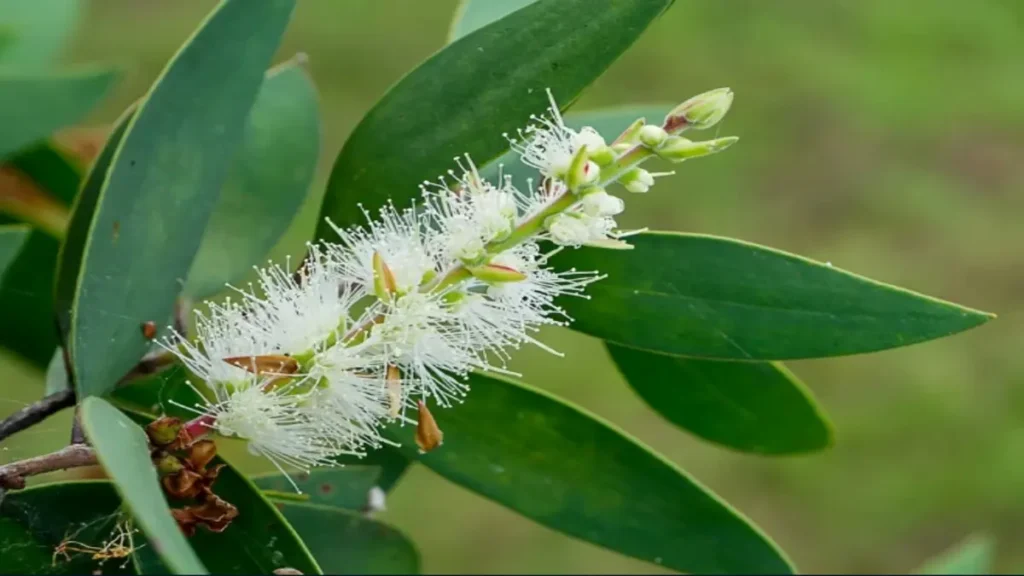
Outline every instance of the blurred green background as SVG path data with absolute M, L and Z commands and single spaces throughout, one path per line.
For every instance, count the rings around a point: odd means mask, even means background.
M 675 102 L 712 87 L 731 86 L 738 98 L 720 133 L 741 135 L 741 143 L 721 156 L 685 165 L 646 196 L 631 196 L 623 225 L 724 234 L 806 255 L 865 275 L 999 314 L 998 321 L 954 338 L 867 356 L 791 364 L 834 418 L 837 446 L 822 454 L 776 459 L 734 453 L 698 441 L 661 420 L 630 392 L 595 339 L 556 329 L 546 335 L 568 358 L 527 351 L 516 362 L 526 381 L 547 388 L 617 423 L 688 470 L 758 522 L 806 572 L 906 572 L 974 530 L 987 530 L 999 539 L 997 570 L 1024 571 L 1024 467 L 1024 161 L 1024 4 L 1018 0 L 680 0 L 578 103 L 576 109 L 647 102 Z M 455 0 L 302 0 L 279 59 L 304 51 L 321 94 L 326 137 L 316 194 L 275 254 L 296 253 L 310 234 L 327 172 L 348 132 L 392 83 L 444 44 Z M 427 572 L 651 572 L 657 569 L 549 531 L 415 466 L 391 496 L 384 516 L 416 540 Z M 127 78 L 90 120 L 106 124 L 142 93 L 208 10 L 213 0 L 164 1 L 92 0 L 65 59 L 69 62 L 103 61 L 123 66 Z M 0 416 L 40 397 L 43 375 L 9 357 L 0 358 Z M 0 463 L 66 444 L 71 415 L 64 413 L 0 445 Z

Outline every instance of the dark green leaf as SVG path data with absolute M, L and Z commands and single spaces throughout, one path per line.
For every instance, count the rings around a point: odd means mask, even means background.
M 78 121 L 96 105 L 118 77 L 113 71 L 102 69 L 89 69 L 73 73 L 0 72 L 0 125 L 4 126 L 0 134 L 0 158 L 6 157 L 20 148 L 48 136 L 58 129 Z
M 207 573 L 172 516 L 163 495 L 156 471 L 151 462 L 145 433 L 137 424 L 101 398 L 89 397 L 80 404 L 80 417 L 83 428 L 107 474 L 111 478 L 140 527 L 167 566 L 176 573 L 187 574 Z
M 30 233 L 30 227 L 23 225 L 5 225 L 0 227 L 0 278 L 2 278 L 9 265 L 15 260 L 17 256 L 24 246 Z
M 316 469 L 306 473 L 292 474 L 293 480 L 309 503 L 358 511 L 366 509 L 369 491 L 375 487 L 388 490 L 379 484 L 383 471 L 381 467 L 369 465 L 348 465 L 342 468 L 328 469 Z M 281 474 L 275 473 L 258 476 L 251 478 L 260 489 L 289 496 L 289 502 L 294 494 L 294 488 L 288 478 Z M 268 493 L 267 497 L 274 499 L 276 494 Z
M 679 357 L 607 344 L 610 355 L 626 380 L 646 403 L 668 420 L 702 438 L 737 450 L 765 454 L 790 454 L 817 450 L 830 446 L 832 439 L 831 426 L 803 384 L 780 363 L 714 361 Z
M 974 575 L 992 574 L 995 543 L 990 536 L 983 534 L 975 534 L 966 539 L 953 548 L 930 560 L 914 573 L 919 574 Z
M 537 0 L 503 0 L 499 2 L 492 0 L 462 0 L 457 9 L 449 33 L 449 43 L 460 38 L 508 15 L 536 1 Z
M 117 120 L 104 145 L 85 178 L 80 191 L 74 198 L 70 221 L 58 254 L 55 274 L 54 307 L 61 337 L 64 338 L 70 328 L 70 315 L 79 271 L 92 218 L 112 160 L 130 121 L 135 113 L 136 105 L 131 105 Z
M 195 300 L 223 290 L 225 283 L 236 281 L 250 272 L 253 265 L 262 264 L 267 254 L 290 224 L 310 191 L 321 144 L 320 118 L 316 90 L 311 80 L 297 60 L 268 73 L 249 117 L 245 138 L 236 156 L 219 200 L 212 214 L 185 286 L 185 292 Z
M 120 142 L 99 195 L 86 240 L 75 287 L 68 343 L 74 369 L 76 387 L 81 397 L 105 393 L 140 359 L 149 344 L 139 327 L 149 320 L 161 325 L 170 317 L 183 279 L 188 272 L 235 153 L 244 136 L 246 120 L 270 60 L 294 9 L 294 0 L 223 1 L 175 57 L 139 107 Z
M 788 573 L 793 570 L 780 550 L 748 520 L 676 466 L 597 417 L 538 390 L 502 379 L 473 374 L 469 381 L 473 391 L 457 409 L 432 411 L 444 435 L 444 445 L 425 455 L 418 454 L 411 426 L 392 426 L 386 432 L 403 443 L 403 452 L 450 480 L 506 506 L 546 526 L 608 548 L 679 571 L 702 573 Z
M 13 68 L 34 70 L 46 67 L 56 61 L 74 28 L 81 11 L 81 2 L 77 0 L 1 0 L 0 5 L 0 29 L 9 35 L 0 52 L 0 64 L 6 68 Z
M 20 172 L 29 178 L 43 190 L 49 193 L 66 205 L 70 205 L 74 200 L 83 175 L 78 161 L 59 146 L 49 141 L 36 143 L 26 148 L 21 149 L 18 153 L 7 160 L 10 167 Z
M 943 337 L 980 325 L 992 316 L 881 283 L 787 253 L 732 239 L 704 235 L 655 232 L 630 237 L 635 250 L 621 251 L 586 249 L 563 251 L 552 259 L 553 266 L 562 269 L 598 270 L 609 277 L 588 287 L 592 300 L 566 299 L 561 303 L 575 320 L 572 328 L 614 343 L 676 355 L 737 360 L 778 360 L 834 356 L 877 351 Z
M 289 503 L 282 505 L 282 511 L 328 574 L 411 574 L 419 572 L 419 556 L 414 546 L 401 532 L 383 523 L 368 519 L 353 513 L 335 508 L 306 504 Z
M 90 574 L 101 568 L 103 574 L 133 574 L 128 558 L 111 558 L 102 563 L 92 559 L 92 553 L 82 549 L 81 544 L 99 549 L 117 536 L 118 528 L 130 530 L 129 516 L 120 512 L 121 502 L 111 483 L 104 480 L 45 484 L 6 494 L 0 504 L 0 574 Z M 72 541 L 65 555 L 55 552 L 61 543 Z M 146 540 L 137 532 L 132 538 L 134 546 L 141 546 Z
M 549 88 L 565 107 L 633 43 L 648 26 L 671 4 L 671 0 L 543 0 L 466 36 L 431 57 L 392 88 L 361 121 L 345 145 L 334 166 L 321 211 L 317 238 L 328 237 L 333 233 L 323 218 L 328 217 L 341 227 L 363 221 L 359 203 L 372 212 L 391 199 L 401 207 L 419 196 L 419 183 L 446 173 L 456 155 L 468 153 L 482 166 L 509 148 L 502 134 L 523 127 L 532 113 L 541 113 L 547 106 L 545 88 Z M 587 25 L 579 25 L 583 14 Z

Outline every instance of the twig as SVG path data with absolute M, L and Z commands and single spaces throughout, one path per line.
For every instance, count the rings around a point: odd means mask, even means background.
M 0 422 L 0 442 L 18 432 L 34 425 L 61 410 L 75 404 L 75 391 L 70 388 L 50 395 L 16 412 Z
M 24 489 L 26 477 L 54 471 L 93 465 L 97 464 L 97 458 L 92 448 L 83 444 L 74 444 L 52 453 L 14 462 L 0 467 L 0 489 Z

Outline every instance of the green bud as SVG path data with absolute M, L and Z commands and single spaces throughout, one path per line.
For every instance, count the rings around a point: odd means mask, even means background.
M 639 138 L 642 143 L 650 148 L 657 148 L 665 141 L 668 136 L 665 130 L 658 126 L 652 125 L 646 125 L 639 131 Z
M 165 454 L 154 463 L 160 476 L 165 476 L 176 473 L 184 469 L 184 466 L 178 458 L 169 454 Z
M 171 444 L 176 441 L 183 424 L 179 419 L 172 417 L 162 417 L 146 425 L 146 433 L 153 445 L 163 447 Z
M 679 162 L 712 154 L 723 151 L 738 141 L 738 137 L 731 136 L 700 142 L 694 142 L 682 137 L 671 137 L 655 152 L 659 157 L 672 162 Z
M 616 155 L 615 150 L 608 146 L 604 146 L 595 150 L 590 153 L 590 159 L 598 165 L 602 167 L 610 165 L 614 162 Z
M 633 168 L 625 173 L 619 180 L 619 183 L 625 187 L 629 192 L 638 193 L 644 193 L 648 192 L 650 187 L 654 184 L 654 177 L 647 170 L 640 168 Z
M 733 94 L 730 88 L 720 88 L 693 97 L 678 106 L 667 115 L 663 127 L 670 134 L 677 134 L 689 128 L 701 130 L 712 127 L 722 119 L 728 111 L 733 101 Z

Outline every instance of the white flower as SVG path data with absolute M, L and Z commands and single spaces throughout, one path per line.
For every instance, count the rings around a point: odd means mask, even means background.
M 418 287 L 426 274 L 436 272 L 438 267 L 426 247 L 430 240 L 426 236 L 423 218 L 412 209 L 398 211 L 393 205 L 389 204 L 380 210 L 378 220 L 370 220 L 366 227 L 339 228 L 328 220 L 340 238 L 340 244 L 325 244 L 328 265 L 334 268 L 341 277 L 353 279 L 365 293 L 373 293 L 374 287 L 373 256 L 377 252 L 393 274 L 398 292 L 405 293 Z
M 309 244 L 307 257 L 297 274 L 298 281 L 294 278 L 289 266 L 270 265 L 258 270 L 260 290 L 264 296 L 258 297 L 253 290 L 240 291 L 245 299 L 246 313 L 246 329 L 263 335 L 261 339 L 269 344 L 263 354 L 297 354 L 312 351 L 333 334 L 336 339 L 352 322 L 350 311 L 356 302 L 365 295 L 360 285 L 361 279 L 348 277 L 330 260 L 326 258 L 320 246 Z
M 551 178 L 563 178 L 568 171 L 577 152 L 585 145 L 590 153 L 605 149 L 606 143 L 602 136 L 593 128 L 585 127 L 577 131 L 566 126 L 559 111 L 551 91 L 547 90 L 550 105 L 546 116 L 530 116 L 534 123 L 519 132 L 519 139 L 510 138 L 506 135 L 512 149 L 518 153 L 524 163 L 538 170 L 545 176 Z M 595 175 L 600 168 L 591 162 L 586 171 Z
M 240 382 L 248 378 L 250 372 L 224 361 L 225 358 L 258 356 L 266 354 L 274 345 L 267 341 L 265 332 L 252 329 L 247 309 L 228 299 L 224 304 L 208 304 L 208 315 L 196 310 L 196 344 L 192 343 L 180 334 L 175 333 L 165 341 L 158 341 L 159 345 L 179 358 L 188 369 L 204 381 L 211 384 Z
M 300 391 L 305 382 L 299 381 L 279 386 L 270 385 L 273 378 L 248 374 L 247 378 L 232 385 L 211 385 L 216 399 L 193 407 L 179 406 L 212 418 L 208 426 L 223 436 L 240 438 L 247 441 L 251 453 L 268 458 L 282 473 L 287 474 L 286 467 L 308 472 L 309 467 L 334 465 L 333 457 L 346 451 L 325 433 L 324 427 L 300 407 L 310 392 Z
M 426 207 L 424 213 L 430 225 L 436 229 L 439 240 L 433 248 L 440 249 L 439 258 L 473 263 L 486 255 L 486 244 L 507 238 L 512 232 L 517 223 L 520 205 L 529 202 L 525 195 L 513 186 L 510 179 L 499 176 L 500 188 L 482 179 L 468 155 L 464 164 L 462 159 L 455 158 L 462 173 L 450 172 L 455 181 L 454 188 L 442 180 L 438 183 L 425 182 L 421 187 Z

